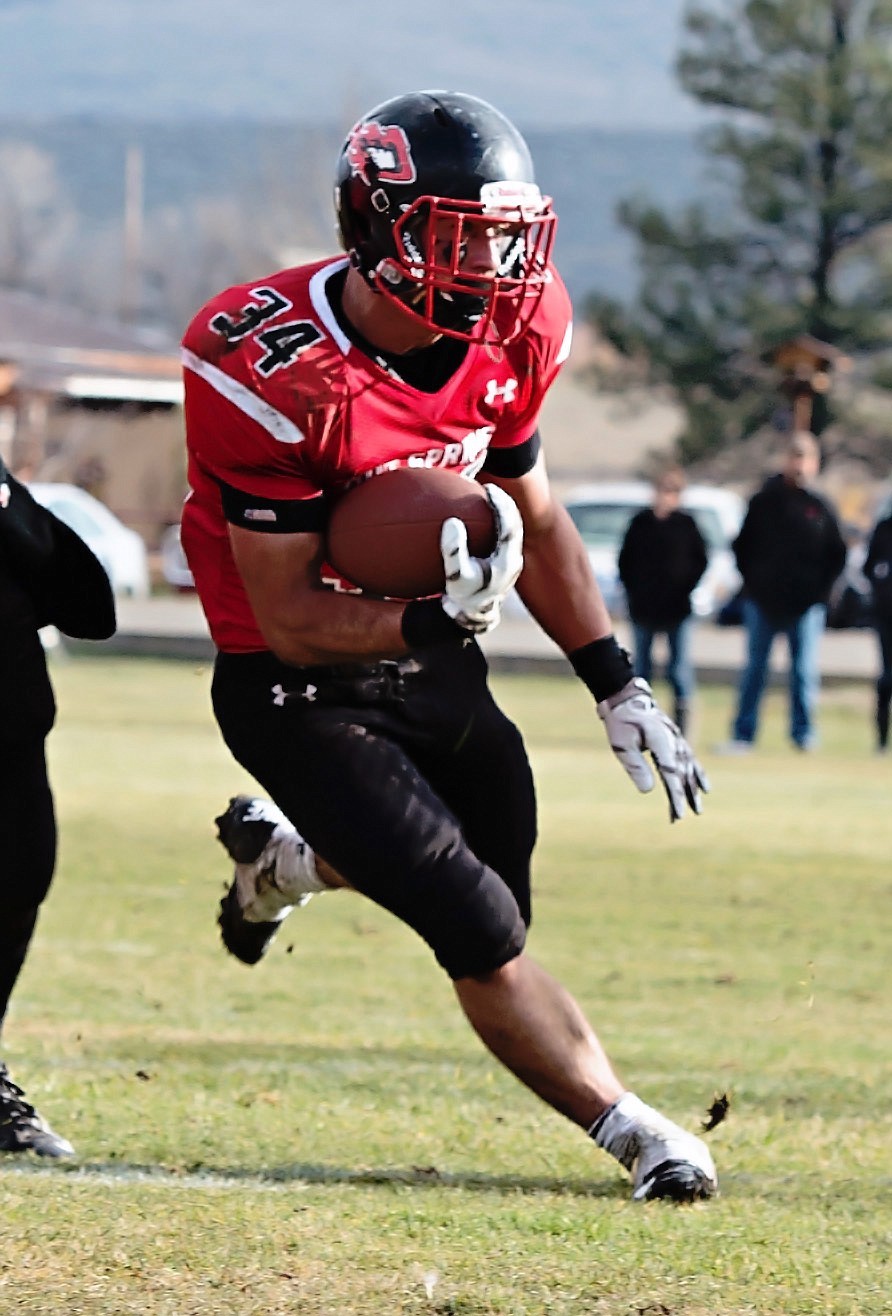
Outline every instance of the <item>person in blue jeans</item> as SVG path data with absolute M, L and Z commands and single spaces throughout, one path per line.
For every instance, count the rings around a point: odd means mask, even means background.
M 760 705 L 767 678 L 772 645 L 777 634 L 785 635 L 789 650 L 790 736 L 797 748 L 808 751 L 816 743 L 815 709 L 820 682 L 817 654 L 826 619 L 826 605 L 833 584 L 845 565 L 846 549 L 835 514 L 827 502 L 809 488 L 821 468 L 818 442 L 810 432 L 795 432 L 788 443 L 782 472 L 769 478 L 750 501 L 741 530 L 733 546 L 743 583 L 743 619 L 747 636 L 747 657 L 740 682 L 731 742 L 722 748 L 727 752 L 748 752 L 757 737 Z
M 650 682 L 653 668 L 653 646 L 657 634 L 665 634 L 668 650 L 666 678 L 674 694 L 674 720 L 683 734 L 687 734 L 689 710 L 695 687 L 695 672 L 690 658 L 691 594 L 707 567 L 707 547 L 694 519 L 679 506 L 686 483 L 684 473 L 674 466 L 656 478 L 652 505 L 636 514 L 628 526 L 618 557 L 618 571 L 626 593 L 634 643 L 634 667 L 636 675 Z

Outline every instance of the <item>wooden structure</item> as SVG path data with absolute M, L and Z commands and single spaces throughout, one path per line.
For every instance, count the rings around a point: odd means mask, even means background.
M 804 334 L 781 343 L 766 353 L 766 358 L 781 372 L 780 391 L 790 404 L 792 415 L 792 430 L 812 432 L 816 429 L 815 420 L 816 401 L 829 392 L 833 368 L 848 368 L 849 360 L 839 349 L 810 335 Z

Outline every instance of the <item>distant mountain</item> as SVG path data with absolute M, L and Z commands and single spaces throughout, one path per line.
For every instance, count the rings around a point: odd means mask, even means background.
M 343 128 L 311 123 L 297 125 L 229 119 L 167 123 L 80 116 L 34 120 L 0 119 L 0 142 L 28 143 L 54 158 L 57 174 L 72 204 L 86 225 L 111 221 L 124 213 L 124 160 L 129 145 L 142 147 L 145 179 L 144 205 L 147 212 L 168 206 L 188 209 L 200 201 L 236 193 L 261 207 L 284 177 L 315 219 L 321 246 L 335 248 L 330 188 Z M 578 129 L 528 131 L 541 188 L 553 196 L 559 217 L 556 259 L 575 302 L 596 290 L 627 299 L 636 286 L 633 246 L 614 218 L 619 200 L 644 193 L 669 210 L 693 199 L 701 185 L 702 158 L 690 131 Z M 37 9 L 53 0 L 30 0 Z
M 526 134 L 536 163 L 539 186 L 553 197 L 559 217 L 555 259 L 575 302 L 594 290 L 627 300 L 637 287 L 634 246 L 628 234 L 617 224 L 616 211 L 619 201 L 646 196 L 670 212 L 692 201 L 703 186 L 703 156 L 690 132 L 624 131 L 591 131 L 580 129 L 558 133 L 534 132 Z
M 299 244 L 307 243 L 307 216 L 323 250 L 333 243 L 330 178 L 338 145 L 351 119 L 382 100 L 415 87 L 464 89 L 492 101 L 515 121 L 532 145 L 541 185 L 554 196 L 560 219 L 556 255 L 575 300 L 595 289 L 626 298 L 636 284 L 632 248 L 613 218 L 618 200 L 645 191 L 670 208 L 692 197 L 699 186 L 699 159 L 692 139 L 705 113 L 681 91 L 672 68 L 682 40 L 685 0 L 517 0 L 484 6 L 475 0 L 406 7 L 404 0 L 265 1 L 259 6 L 232 0 L 0 0 L 0 140 L 28 141 L 54 156 L 57 174 L 86 225 L 107 223 L 124 214 L 124 155 L 132 143 L 144 149 L 146 211 L 190 207 L 198 202 L 237 194 L 262 206 L 275 193 L 300 212 Z
M 485 5 L 473 0 L 407 6 L 403 0 L 334 0 L 264 0 L 260 6 L 233 0 L 0 0 L 0 45 L 4 75 L 0 81 L 0 116 L 92 114 L 185 122 L 199 117 L 341 123 L 384 99 L 413 88 L 448 88 L 472 92 L 494 102 L 526 131 L 560 125 L 673 129 L 691 127 L 697 111 L 677 86 L 672 67 L 681 37 L 682 0 L 523 0 Z

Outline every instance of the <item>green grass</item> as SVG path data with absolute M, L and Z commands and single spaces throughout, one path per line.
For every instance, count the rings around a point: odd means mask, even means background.
M 723 1195 L 705 1207 L 633 1206 L 621 1170 L 488 1058 L 458 1012 L 449 985 L 415 936 L 380 911 L 345 892 L 321 898 L 293 917 L 267 961 L 250 971 L 224 955 L 213 917 L 228 871 L 211 822 L 230 794 L 252 785 L 223 748 L 209 711 L 208 670 L 151 661 L 75 658 L 53 665 L 61 718 L 49 744 L 62 836 L 58 874 L 7 1025 L 5 1058 L 45 1115 L 78 1146 L 78 1160 L 62 1166 L 19 1157 L 0 1160 L 0 1313 L 59 1314 L 382 1316 L 717 1316 L 822 1313 L 874 1316 L 892 1311 L 892 1127 L 889 814 L 892 762 L 871 755 L 870 691 L 865 687 L 824 692 L 821 752 L 803 757 L 786 748 L 783 693 L 770 693 L 760 751 L 746 759 L 717 759 L 707 747 L 725 736 L 732 692 L 704 690 L 696 737 L 714 784 L 704 817 L 669 828 L 664 799 L 639 797 L 611 756 L 588 696 L 572 680 L 498 677 L 497 692 L 525 728 L 542 795 L 532 953 L 583 1002 L 629 1087 L 693 1127 L 719 1091 L 731 1092 L 730 1117 L 710 1135 Z

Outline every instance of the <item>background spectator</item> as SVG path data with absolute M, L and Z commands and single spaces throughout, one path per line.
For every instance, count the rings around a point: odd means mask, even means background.
M 769 478 L 750 500 L 742 528 L 733 546 L 743 581 L 743 618 L 747 634 L 747 660 L 741 679 L 731 742 L 719 748 L 725 752 L 747 753 L 756 738 L 759 712 L 774 638 L 779 632 L 785 634 L 789 649 L 790 738 L 800 750 L 809 750 L 815 743 L 814 711 L 819 685 L 818 650 L 826 619 L 826 607 L 831 588 L 846 563 L 846 549 L 835 514 L 828 504 L 810 488 L 820 468 L 820 450 L 815 436 L 807 432 L 794 432 L 787 447 L 782 472 Z
M 880 658 L 880 673 L 877 680 L 876 724 L 878 750 L 885 752 L 888 746 L 890 706 L 892 698 L 892 514 L 879 521 L 872 532 L 862 572 L 872 586 L 872 618 L 879 644 Z
M 618 558 L 618 571 L 626 592 L 634 640 L 635 674 L 651 681 L 653 643 L 659 633 L 665 634 L 668 647 L 666 678 L 674 693 L 674 720 L 683 733 L 687 731 L 689 706 L 694 692 L 695 676 L 689 653 L 689 632 L 691 624 L 691 594 L 707 567 L 707 546 L 692 516 L 678 508 L 687 481 L 680 468 L 670 468 L 655 481 L 652 505 L 636 514 L 629 525 Z

